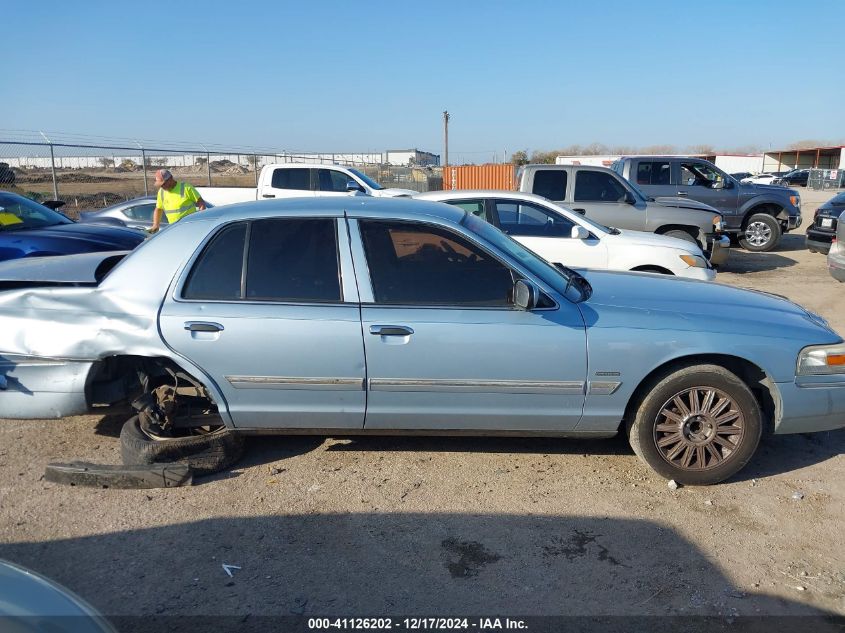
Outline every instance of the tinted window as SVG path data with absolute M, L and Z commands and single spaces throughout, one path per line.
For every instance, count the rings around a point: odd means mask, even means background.
M 563 216 L 547 210 L 536 204 L 505 200 L 498 200 L 496 206 L 501 230 L 512 236 L 571 237 L 571 231 L 574 223 Z
M 183 297 L 187 299 L 224 300 L 235 300 L 241 298 L 241 281 L 246 230 L 246 223 L 240 223 L 223 228 L 207 245 L 195 263 L 185 285 Z
M 532 192 L 533 193 L 554 201 L 562 201 L 566 199 L 567 171 L 563 170 L 558 170 L 542 169 L 535 172 L 533 187 Z
M 152 218 L 155 206 L 155 203 L 139 205 L 126 208 L 124 212 L 126 216 L 132 219 L 145 222 L 152 222 Z M 162 214 L 163 218 L 166 214 Z
M 301 168 L 278 168 L 273 171 L 271 186 L 274 188 L 282 189 L 305 190 L 310 190 L 310 174 L 312 170 Z
M 331 219 L 309 219 L 275 218 L 254 221 L 251 227 L 246 280 L 246 300 L 327 302 L 336 302 L 341 300 L 335 221 Z
M 413 223 L 360 221 L 361 230 L 376 302 L 384 304 L 408 304 L 466 306 L 510 306 L 514 280 L 509 269 L 461 236 L 442 228 Z
M 327 169 L 318 169 L 318 174 L 319 190 L 333 192 L 347 192 L 347 184 L 352 178 L 346 174 L 339 171 Z
M 622 185 L 616 181 L 612 175 L 603 172 L 579 170 L 576 175 L 574 201 L 615 202 L 623 201 L 626 191 Z
M 637 169 L 637 184 L 646 185 L 670 185 L 670 162 L 656 161 L 654 162 L 640 162 Z

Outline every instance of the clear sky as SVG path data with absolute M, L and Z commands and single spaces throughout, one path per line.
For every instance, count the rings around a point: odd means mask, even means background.
M 494 151 L 549 150 L 572 144 L 651 145 L 779 146 L 802 139 L 840 140 L 845 137 L 843 62 L 845 1 L 563 1 L 401 1 L 344 2 L 332 0 L 119 2 L 53 1 L 3 2 L 0 128 L 51 131 L 127 138 L 179 140 L 308 151 L 375 151 L 412 147 L 442 153 L 442 110 L 451 112 L 450 152 L 469 160 L 488 160 Z

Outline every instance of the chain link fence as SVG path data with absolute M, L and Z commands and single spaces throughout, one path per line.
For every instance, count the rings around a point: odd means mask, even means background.
M 346 165 L 356 168 L 386 187 L 400 187 L 421 192 L 443 188 L 439 169 L 383 164 L 380 153 L 311 153 L 273 152 L 251 148 L 225 148 L 217 146 L 187 147 L 171 147 L 165 144 L 138 142 L 116 142 L 90 137 L 58 140 L 54 137 L 33 138 L 32 134 L 4 134 L 0 129 L 0 189 L 13 191 L 39 201 L 57 199 L 66 203 L 61 211 L 74 218 L 82 211 L 102 208 L 122 201 L 156 193 L 154 182 L 155 170 L 168 168 L 177 180 L 184 180 L 196 186 L 256 187 L 261 167 L 269 164 L 299 162 Z

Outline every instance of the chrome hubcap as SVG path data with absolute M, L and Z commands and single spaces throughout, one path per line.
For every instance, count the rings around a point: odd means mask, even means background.
M 732 455 L 742 442 L 745 431 L 744 417 L 735 401 L 723 391 L 708 387 L 695 387 L 683 391 L 670 398 L 661 408 L 654 422 L 654 442 L 662 458 L 671 465 L 686 470 L 705 470 L 718 466 Z
M 771 239 L 772 231 L 768 225 L 760 221 L 751 222 L 746 228 L 745 233 L 746 240 L 753 245 L 758 247 L 764 245 Z

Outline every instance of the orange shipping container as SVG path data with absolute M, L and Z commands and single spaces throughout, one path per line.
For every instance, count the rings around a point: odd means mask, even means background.
M 512 164 L 486 164 L 482 165 L 449 166 L 443 169 L 443 190 L 486 189 L 507 190 L 511 191 L 516 189 L 516 167 Z

